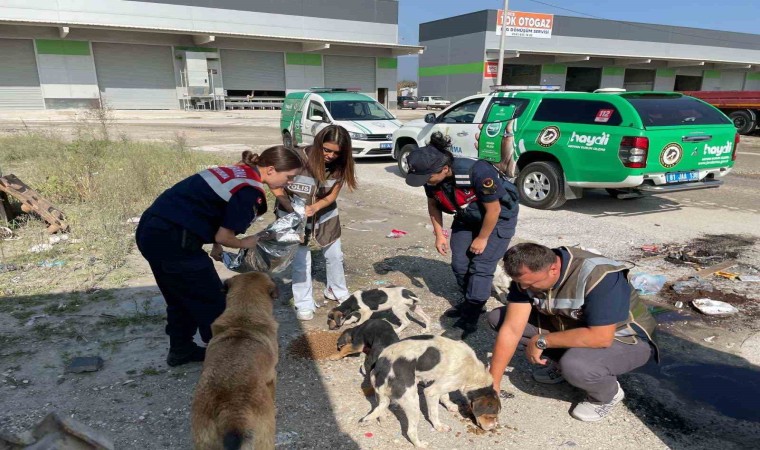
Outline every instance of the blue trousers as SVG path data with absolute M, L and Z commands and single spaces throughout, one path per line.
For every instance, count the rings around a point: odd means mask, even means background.
M 465 224 L 455 219 L 452 225 L 452 232 L 450 240 L 450 245 L 452 256 L 451 266 L 459 286 L 467 302 L 483 305 L 490 297 L 494 272 L 498 262 L 505 254 L 515 230 L 498 223 L 488 240 L 487 245 L 483 253 L 476 255 L 469 251 L 469 247 L 480 231 L 480 227 Z
M 224 287 L 209 256 L 202 248 L 203 242 L 195 235 L 179 226 L 154 215 L 147 214 L 142 216 L 136 232 L 136 240 L 138 248 L 149 264 L 153 273 L 157 284 L 167 304 L 167 320 L 166 333 L 170 336 L 170 348 L 179 350 L 192 346 L 195 333 L 199 331 L 203 342 L 208 343 L 212 336 L 210 327 L 213 322 L 224 310 L 226 303 L 226 295 Z

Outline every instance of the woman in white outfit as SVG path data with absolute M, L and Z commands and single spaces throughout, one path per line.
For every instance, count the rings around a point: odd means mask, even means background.
M 354 168 L 351 140 L 347 131 L 341 126 L 329 125 L 315 136 L 313 145 L 303 149 L 305 163 L 303 172 L 284 188 L 271 190 L 277 198 L 277 215 L 281 216 L 292 211 L 290 196 L 297 196 L 305 199 L 307 221 L 305 241 L 298 249 L 292 265 L 292 289 L 297 315 L 300 320 L 312 320 L 317 305 L 314 301 L 311 274 L 311 257 L 309 243 L 313 240 L 320 246 L 326 261 L 327 283 L 323 294 L 325 298 L 341 302 L 349 296 L 344 273 L 340 236 L 341 230 L 336 200 L 344 184 L 352 191 L 357 185 Z

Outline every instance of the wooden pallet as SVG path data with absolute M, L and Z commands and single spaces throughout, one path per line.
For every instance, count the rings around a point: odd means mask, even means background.
M 47 200 L 41 196 L 38 192 L 31 188 L 13 174 L 0 177 L 0 191 L 15 198 L 21 202 L 21 209 L 26 213 L 34 213 L 40 216 L 44 221 L 48 223 L 47 232 L 51 234 L 61 231 L 64 232 L 68 230 L 69 226 L 66 221 L 63 212 Z

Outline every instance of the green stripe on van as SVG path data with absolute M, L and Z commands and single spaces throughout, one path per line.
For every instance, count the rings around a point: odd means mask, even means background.
M 377 68 L 384 69 L 397 69 L 397 59 L 395 58 L 390 58 L 378 57 L 377 60 Z
M 417 74 L 422 77 L 452 75 L 477 73 L 482 75 L 484 68 L 484 61 L 470 63 L 450 65 L 446 65 L 426 67 L 420 67 Z
M 86 56 L 90 55 L 90 46 L 88 41 L 53 40 L 43 39 L 36 39 L 37 54 L 69 55 L 78 56 Z
M 286 53 L 286 64 L 291 65 L 322 66 L 322 56 L 318 54 L 300 53 Z
M 608 76 L 624 76 L 625 70 L 624 68 L 620 67 L 604 67 L 603 70 L 603 75 Z
M 543 64 L 542 67 L 542 74 L 564 75 L 566 72 L 566 66 L 559 64 Z

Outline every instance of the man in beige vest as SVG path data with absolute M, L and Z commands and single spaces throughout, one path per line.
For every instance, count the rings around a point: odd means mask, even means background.
M 584 421 L 598 421 L 607 416 L 625 396 L 617 377 L 645 364 L 658 351 L 651 338 L 657 324 L 628 281 L 627 276 L 630 266 L 578 248 L 564 247 L 553 249 L 534 243 L 521 243 L 509 249 L 504 258 L 504 270 L 512 278 L 506 306 L 492 310 L 488 316 L 489 323 L 498 333 L 494 346 L 491 367 L 495 390 L 499 390 L 503 373 L 519 344 L 524 345 L 528 361 L 541 367 L 533 373 L 534 380 L 552 385 L 565 381 L 586 392 L 586 398 L 570 412 L 574 418 Z

